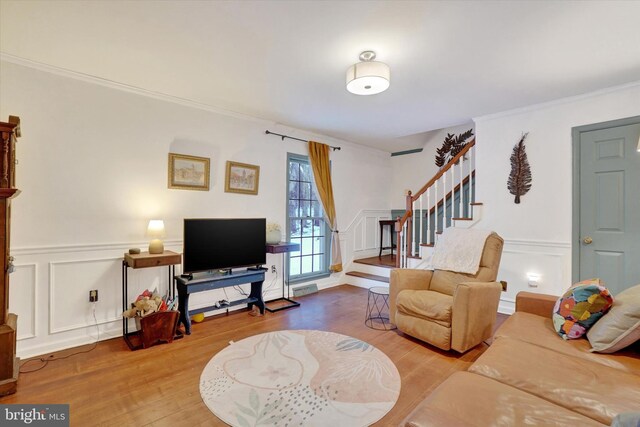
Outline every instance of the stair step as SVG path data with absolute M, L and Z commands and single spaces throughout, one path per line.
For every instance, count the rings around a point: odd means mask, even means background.
M 389 255 L 384 255 L 381 257 L 373 257 L 361 259 L 357 259 L 352 262 L 362 264 L 369 265 L 378 267 L 389 268 L 395 268 L 395 254 L 393 258 Z
M 452 220 L 456 220 L 469 221 L 473 220 L 473 218 L 469 217 L 456 217 L 452 218 Z
M 469 204 L 472 206 L 480 206 L 484 204 L 481 202 L 474 202 Z
M 434 244 L 433 243 L 427 244 L 424 243 L 419 245 L 422 247 L 434 247 Z
M 362 278 L 381 282 L 388 283 L 389 283 L 389 278 L 387 277 L 365 273 L 357 271 L 351 271 L 346 273 L 346 275 L 348 275 Z

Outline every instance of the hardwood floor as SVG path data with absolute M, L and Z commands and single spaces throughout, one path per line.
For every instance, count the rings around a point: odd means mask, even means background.
M 121 338 L 100 342 L 93 351 L 50 363 L 43 369 L 36 372 L 20 375 L 17 394 L 0 398 L 0 404 L 23 403 L 39 404 L 70 403 L 71 426 L 188 426 L 201 425 L 212 426 L 225 425 L 212 414 L 200 399 L 199 378 L 203 369 L 214 354 L 226 347 L 231 340 L 237 341 L 255 334 L 284 329 L 320 329 L 348 335 L 369 342 L 388 355 L 398 368 L 402 381 L 401 394 L 395 406 L 376 426 L 396 425 L 439 384 L 455 371 L 467 369 L 488 346 L 482 344 L 463 355 L 439 350 L 396 331 L 377 331 L 364 326 L 367 290 L 346 284 L 297 299 L 303 304 L 299 307 L 267 314 L 263 317 L 251 317 L 246 310 L 209 318 L 200 324 L 193 324 L 192 335 L 173 342 L 134 352 L 130 351 Z M 65 356 L 91 345 L 56 353 L 51 359 Z M 36 369 L 39 362 L 32 362 L 22 369 Z M 499 314 L 498 323 L 502 323 L 506 317 Z

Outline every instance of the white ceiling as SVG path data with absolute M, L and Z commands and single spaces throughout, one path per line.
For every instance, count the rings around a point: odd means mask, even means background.
M 531 1 L 112 1 L 28 1 L 0 0 L 0 51 L 4 54 L 54 66 L 248 115 L 390 151 L 398 151 L 422 146 L 427 131 L 468 122 L 471 118 L 640 80 L 640 1 L 605 2 Z M 379 60 L 391 66 L 390 90 L 375 96 L 356 96 L 345 91 L 345 72 L 363 50 L 376 50 Z

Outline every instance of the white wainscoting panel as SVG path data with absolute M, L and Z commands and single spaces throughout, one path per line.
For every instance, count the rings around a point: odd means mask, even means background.
M 378 244 L 379 242 L 379 225 L 377 216 L 366 216 L 364 219 L 364 249 L 372 249 L 379 248 Z
M 96 317 L 98 324 L 113 322 L 121 319 L 121 313 L 117 313 L 115 307 L 121 307 L 121 258 L 109 257 L 93 259 L 83 259 L 49 262 L 49 333 L 53 334 L 87 327 L 94 323 L 91 306 L 88 302 L 89 290 L 98 289 L 99 300 L 96 306 Z
M 14 272 L 10 275 L 9 304 L 9 311 L 14 314 L 18 315 L 17 340 L 24 340 L 36 337 L 36 329 L 38 309 L 38 304 L 36 291 L 37 275 L 37 264 L 33 263 L 27 264 L 16 264 Z
M 351 236 L 352 248 L 353 251 L 360 251 L 364 250 L 365 246 L 365 228 L 364 224 L 361 219 L 356 225 L 351 232 Z
M 502 292 L 500 307 L 500 312 L 511 314 L 515 309 L 515 296 L 521 291 L 558 295 L 571 285 L 571 243 L 516 240 L 505 240 L 500 268 L 497 279 L 507 281 L 508 285 L 507 292 Z M 539 278 L 537 287 L 529 287 L 528 282 L 528 273 L 537 274 Z

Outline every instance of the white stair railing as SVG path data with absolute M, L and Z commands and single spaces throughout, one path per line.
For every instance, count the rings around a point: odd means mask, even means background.
M 465 145 L 462 151 L 453 158 L 436 173 L 415 195 L 409 192 L 406 202 L 406 211 L 404 217 L 396 219 L 397 245 L 398 249 L 396 263 L 396 267 L 406 268 L 410 257 L 420 256 L 420 246 L 432 246 L 435 242 L 436 236 L 449 226 L 453 226 L 456 218 L 471 217 L 475 193 L 474 189 L 475 179 L 475 139 Z M 465 184 L 467 184 L 466 195 L 467 203 L 465 204 Z M 457 204 L 455 198 L 457 192 L 459 199 Z M 438 212 L 441 205 L 442 215 Z M 426 240 L 423 233 L 426 229 Z M 451 173 L 449 178 L 449 169 Z

